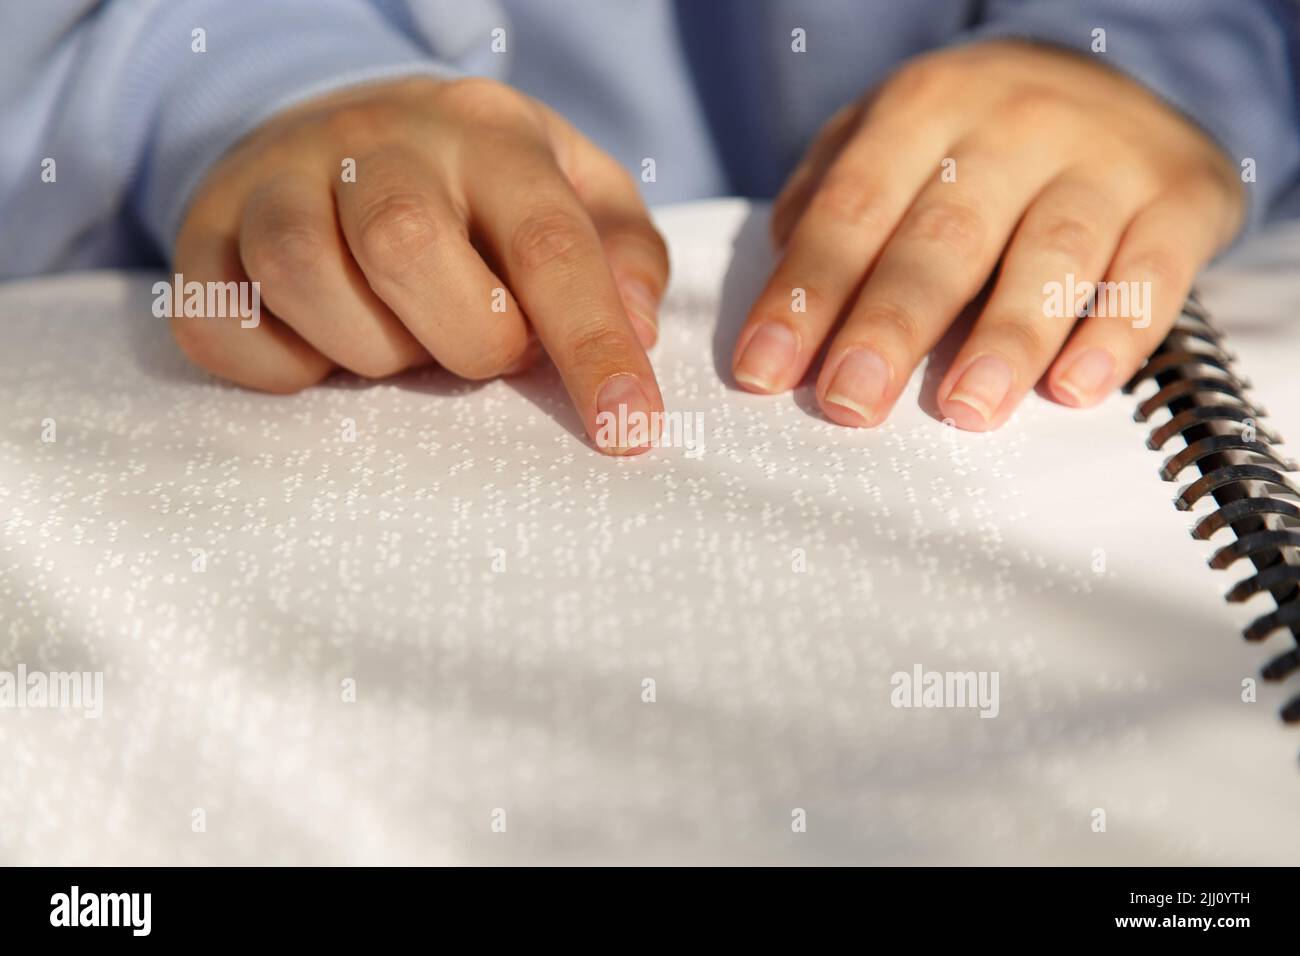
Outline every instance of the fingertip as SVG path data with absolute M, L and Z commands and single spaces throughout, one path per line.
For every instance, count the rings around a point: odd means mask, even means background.
M 763 394 L 774 394 L 788 390 L 787 381 L 800 349 L 799 335 L 786 323 L 774 320 L 760 322 L 738 345 L 733 360 L 732 372 L 736 382 L 748 391 Z
M 611 457 L 619 457 L 628 458 L 643 455 L 650 451 L 652 446 L 648 444 L 628 446 L 602 446 L 598 442 L 597 447 L 600 452 Z
M 513 377 L 527 373 L 535 366 L 543 354 L 544 350 L 536 337 L 530 335 L 528 343 L 520 357 L 508 367 L 501 372 L 501 377 Z
M 1109 393 L 1113 385 L 1117 364 L 1115 357 L 1108 349 L 1100 346 L 1092 346 L 1060 361 L 1049 379 L 1049 385 L 1053 398 L 1060 403 L 1071 407 L 1086 408 L 1099 404 Z
M 993 430 L 997 425 L 987 418 L 985 412 L 961 400 L 948 399 L 940 403 L 940 410 L 946 422 L 951 422 L 954 427 L 964 431 L 981 432 Z
M 1049 383 L 1049 391 L 1052 398 L 1056 403 L 1073 408 L 1086 408 L 1095 403 L 1089 401 L 1087 396 L 1079 394 L 1071 389 L 1069 385 L 1061 381 L 1054 381 Z
M 819 405 L 824 415 L 835 424 L 851 427 L 864 428 L 875 424 L 868 410 L 847 396 L 832 392 L 819 400 Z
M 960 369 L 960 374 L 949 373 L 954 380 L 947 388 L 939 402 L 940 411 L 961 430 L 984 432 L 992 430 L 1005 419 L 1007 405 L 1013 403 L 1018 393 L 1015 384 L 1019 374 L 1008 359 L 995 352 L 986 352 L 976 357 L 954 365 L 954 369 Z
M 784 390 L 772 383 L 757 377 L 737 367 L 733 369 L 733 375 L 738 385 L 744 390 L 754 394 L 769 395 L 778 394 Z
M 661 432 L 663 405 L 657 389 L 649 389 L 636 375 L 626 372 L 618 372 L 606 379 L 598 390 L 595 402 L 595 414 L 590 428 L 591 436 L 598 449 L 607 454 L 621 456 L 641 454 L 657 443 Z
M 875 348 L 852 344 L 837 355 L 832 352 L 823 368 L 818 386 L 819 402 L 824 413 L 835 423 L 856 427 L 871 427 L 883 422 L 894 402 L 889 398 L 894 375 L 892 362 Z

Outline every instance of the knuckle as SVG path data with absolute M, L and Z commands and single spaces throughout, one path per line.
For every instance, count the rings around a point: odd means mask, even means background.
M 894 301 L 873 303 L 863 314 L 860 325 L 874 338 L 884 338 L 895 344 L 908 354 L 917 354 L 921 352 L 923 343 L 922 325 L 917 310 L 905 303 Z
M 871 226 L 880 216 L 879 193 L 862 177 L 849 175 L 845 173 L 832 173 L 816 191 L 809 204 L 810 210 L 834 223 L 856 226 Z
M 327 247 L 324 238 L 311 228 L 289 222 L 278 222 L 250 232 L 244 252 L 245 266 L 252 277 L 270 285 L 281 286 L 299 285 L 320 271 L 326 259 Z
M 493 79 L 479 76 L 466 76 L 447 81 L 439 86 L 437 96 L 443 102 L 452 103 L 476 104 L 510 97 L 513 92 L 509 86 Z
M 363 378 L 373 380 L 386 378 L 404 371 L 408 364 L 401 356 L 366 353 L 348 359 L 345 367 L 350 371 Z
M 1038 323 L 1021 319 L 1002 319 L 989 324 L 988 328 L 980 330 L 980 335 L 998 343 L 998 348 L 1011 358 L 1021 358 L 1024 364 L 1039 364 L 1049 350 L 1049 342 L 1046 330 Z
M 910 238 L 939 244 L 958 256 L 971 256 L 983 247 L 988 231 L 985 218 L 979 207 L 971 202 L 952 199 L 938 199 L 923 206 L 914 213 L 906 231 Z
M 506 84 L 484 77 L 463 77 L 440 84 L 435 95 L 441 106 L 464 120 L 494 124 L 522 119 L 533 119 L 533 112 L 527 98 Z
M 1062 99 L 1056 94 L 1046 90 L 1032 89 L 1020 89 L 1014 96 L 1003 103 L 1000 110 L 1000 122 L 1010 125 L 1017 124 L 1033 127 L 1040 125 L 1056 114 L 1062 108 Z
M 172 319 L 170 324 L 173 338 L 183 354 L 192 364 L 217 374 L 220 354 L 216 337 L 212 333 L 204 320 L 192 318 Z
M 824 284 L 824 277 L 810 276 L 805 279 L 784 281 L 779 286 L 774 282 L 769 295 L 765 295 L 761 301 L 763 311 L 787 321 L 801 317 L 800 312 L 811 316 L 821 316 L 838 313 L 840 303 L 829 295 L 826 290 L 828 283 Z M 803 307 L 796 309 L 794 303 L 796 294 Z
M 383 101 L 370 100 L 363 104 L 351 104 L 334 109 L 322 119 L 326 134 L 334 141 L 344 143 L 374 143 L 383 138 L 382 134 L 396 127 L 400 122 L 392 105 Z
M 587 367 L 602 364 L 608 364 L 611 358 L 622 355 L 628 348 L 628 340 L 626 336 L 614 328 L 602 324 L 578 329 L 570 333 L 567 344 L 567 352 L 570 359 L 574 364 Z
M 951 96 L 953 79 L 958 65 L 942 55 L 918 58 L 902 66 L 887 83 L 882 92 L 882 106 L 891 101 L 901 104 L 911 104 L 939 97 Z
M 545 204 L 534 207 L 524 215 L 510 237 L 511 258 L 527 271 L 572 264 L 582 254 L 587 238 L 587 232 L 580 220 L 570 211 L 555 205 Z
M 1074 261 L 1090 261 L 1094 256 L 1098 247 L 1098 238 L 1095 228 L 1082 218 L 1068 214 L 1057 214 L 1046 221 L 1030 235 L 1031 248 L 1036 252 L 1042 252 Z
M 436 219 L 424 201 L 416 196 L 396 194 L 387 196 L 374 204 L 364 212 L 358 224 L 357 232 L 360 256 L 371 266 L 386 272 L 397 271 L 419 260 L 431 251 L 437 242 L 438 230 Z
M 1202 184 L 1207 184 L 1222 196 L 1235 197 L 1239 195 L 1243 187 L 1240 170 L 1215 152 L 1196 167 L 1196 171 L 1193 175 L 1198 189 Z
M 482 343 L 481 347 L 470 354 L 455 358 L 454 364 L 445 363 L 447 368 L 461 378 L 478 381 L 495 378 L 515 366 L 524 356 L 527 346 L 526 336 L 522 332 L 517 335 L 509 334 L 494 337 Z
M 1156 286 L 1164 289 L 1177 288 L 1190 278 L 1191 269 L 1186 263 L 1184 257 L 1172 249 L 1161 247 L 1152 247 L 1132 254 L 1128 259 L 1124 270 L 1126 274 L 1116 277 L 1122 281 L 1150 281 Z

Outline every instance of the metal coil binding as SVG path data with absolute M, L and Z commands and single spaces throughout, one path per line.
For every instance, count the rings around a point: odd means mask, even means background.
M 1184 446 L 1168 456 L 1161 469 L 1161 478 L 1173 482 L 1189 469 L 1199 470 L 1200 477 L 1181 487 L 1173 503 L 1186 512 L 1208 496 L 1218 505 L 1192 527 L 1192 536 L 1205 541 L 1226 530 L 1236 538 L 1215 551 L 1207 563 L 1220 571 L 1249 559 L 1256 573 L 1237 582 L 1225 595 L 1229 602 L 1245 602 L 1261 594 L 1270 594 L 1276 608 L 1254 620 L 1243 632 L 1246 639 L 1257 643 L 1285 631 L 1293 646 L 1264 664 L 1260 675 L 1268 681 L 1283 681 L 1300 670 L 1300 488 L 1287 476 L 1298 467 L 1276 448 L 1283 440 L 1260 421 L 1267 413 L 1247 395 L 1251 384 L 1236 374 L 1233 356 L 1225 349 L 1224 339 L 1193 291 L 1172 331 L 1123 390 L 1129 394 L 1151 381 L 1157 390 L 1139 403 L 1133 418 L 1145 423 L 1163 407 L 1170 417 L 1152 428 L 1147 446 L 1159 451 L 1178 437 Z M 1279 716 L 1288 723 L 1300 722 L 1300 692 L 1284 704 Z

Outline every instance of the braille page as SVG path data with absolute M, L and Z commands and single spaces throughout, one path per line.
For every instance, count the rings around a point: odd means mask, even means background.
M 477 385 L 432 370 L 377 384 L 342 376 L 292 398 L 239 391 L 189 367 L 150 308 L 154 276 L 87 275 L 14 284 L 0 292 L 0 671 L 100 674 L 95 706 L 0 708 L 0 861 L 7 864 L 644 862 L 1067 863 L 1295 863 L 1298 737 L 1275 717 L 1284 690 L 1260 683 L 1252 703 L 1243 686 L 1273 649 L 1245 645 L 1239 631 L 1264 605 L 1228 606 L 1221 597 L 1233 579 L 1204 565 L 1215 544 L 1188 538 L 1194 516 L 1176 511 L 1128 396 L 1080 413 L 1034 398 L 997 434 L 963 434 L 933 417 L 922 372 L 883 428 L 853 431 L 820 418 L 809 386 L 779 398 L 738 392 L 727 371 L 734 333 L 770 264 L 763 211 L 725 201 L 662 211 L 675 271 L 653 359 L 669 408 L 703 424 L 696 442 L 621 461 L 591 449 L 553 372 Z M 1300 236 L 1257 243 L 1205 280 L 1206 298 L 1283 435 L 1300 430 L 1295 286 L 1284 274 L 1300 257 Z

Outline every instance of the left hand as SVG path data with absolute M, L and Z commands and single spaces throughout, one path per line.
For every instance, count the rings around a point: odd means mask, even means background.
M 831 118 L 775 202 L 771 231 L 785 253 L 741 331 L 732 365 L 738 382 L 754 392 L 777 393 L 796 387 L 842 315 L 817 381 L 816 396 L 826 416 L 843 425 L 874 426 L 885 419 L 914 370 L 997 270 L 995 282 L 967 338 L 937 389 L 940 412 L 962 429 L 985 430 L 1000 426 L 1046 372 L 1046 390 L 1060 403 L 1083 407 L 1098 402 L 1133 373 L 1172 327 L 1197 271 L 1237 233 L 1244 215 L 1244 191 L 1233 163 L 1200 129 L 1132 80 L 1079 54 L 1012 41 L 997 41 L 928 54 L 907 64 L 874 93 Z M 1047 317 L 1048 282 L 1071 288 L 1101 279 L 1111 283 L 1151 283 L 1148 315 L 1091 315 L 1077 321 L 1072 301 L 1062 317 Z

